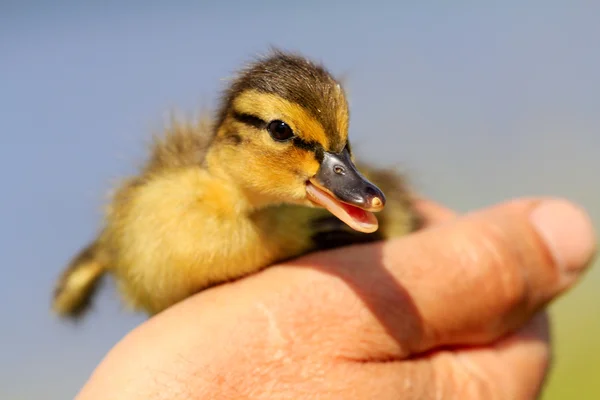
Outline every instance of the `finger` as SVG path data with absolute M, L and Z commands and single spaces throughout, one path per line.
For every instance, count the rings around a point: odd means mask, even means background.
M 471 386 L 479 389 L 482 394 L 488 392 L 503 394 L 499 397 L 513 400 L 538 398 L 551 363 L 551 352 L 548 316 L 544 311 L 534 317 L 522 328 L 517 332 L 499 341 L 492 347 L 477 348 L 463 351 L 452 357 L 454 365 L 449 366 L 455 371 L 461 371 L 460 376 L 469 381 Z M 450 389 L 457 382 L 450 382 Z
M 445 222 L 454 219 L 457 215 L 454 211 L 428 199 L 421 198 L 417 198 L 414 202 L 415 209 L 421 217 L 424 226 L 429 226 Z
M 351 392 L 359 394 L 355 398 L 391 398 L 414 399 L 433 398 L 456 399 L 490 399 L 525 400 L 537 398 L 549 368 L 551 351 L 549 340 L 547 314 L 540 313 L 518 332 L 490 346 L 467 349 L 456 349 L 431 353 L 423 357 L 417 357 L 410 360 L 386 362 L 348 363 L 349 367 L 335 371 L 340 375 L 335 380 L 339 382 L 347 382 L 350 375 L 354 382 L 362 382 Z
M 347 357 L 396 358 L 431 350 L 440 346 L 489 343 L 517 328 L 541 307 L 573 284 L 588 264 L 594 252 L 594 236 L 589 217 L 580 209 L 565 201 L 555 200 L 521 200 L 497 206 L 415 234 L 379 245 L 359 246 L 308 256 L 292 264 L 315 268 L 332 276 L 311 279 L 310 287 L 305 288 L 306 301 L 312 303 L 321 298 L 318 311 L 324 322 L 322 336 L 336 335 L 337 345 Z M 294 277 L 298 284 L 302 278 Z

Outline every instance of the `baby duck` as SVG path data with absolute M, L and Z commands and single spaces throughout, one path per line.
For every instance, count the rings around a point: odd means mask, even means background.
M 402 177 L 393 172 L 355 166 L 348 136 L 349 112 L 345 93 L 340 84 L 323 66 L 292 53 L 275 51 L 243 68 L 225 92 L 215 119 L 192 124 L 176 123 L 154 142 L 150 157 L 138 175 L 124 181 L 116 190 L 108 208 L 103 226 L 97 238 L 76 256 L 57 282 L 52 307 L 62 317 L 80 317 L 87 310 L 101 278 L 106 272 L 113 275 L 124 300 L 132 308 L 152 315 L 206 288 L 242 277 L 279 262 L 314 251 L 358 243 L 370 242 L 406 234 L 418 228 L 419 220 Z M 373 212 L 380 212 L 379 222 Z

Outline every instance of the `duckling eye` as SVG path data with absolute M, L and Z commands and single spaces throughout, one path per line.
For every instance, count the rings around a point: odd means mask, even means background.
M 267 129 L 274 140 L 281 141 L 285 141 L 293 137 L 294 133 L 289 125 L 284 122 L 280 120 L 274 120 L 267 125 Z

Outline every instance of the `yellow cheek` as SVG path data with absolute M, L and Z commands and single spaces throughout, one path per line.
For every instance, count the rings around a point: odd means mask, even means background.
M 305 153 L 301 160 L 299 160 L 299 164 L 308 177 L 314 176 L 318 171 L 320 165 L 315 158 L 314 153 L 304 152 Z
M 238 168 L 236 174 L 249 186 L 264 192 L 287 198 L 299 198 L 305 196 L 305 181 L 317 172 L 319 166 L 312 153 L 292 147 L 275 149 L 271 148 L 266 149 L 263 147 L 260 152 L 252 151 L 246 163 Z
M 316 160 L 313 152 L 297 148 L 290 143 L 276 143 L 268 134 L 264 133 L 252 143 L 248 143 L 247 152 L 251 168 L 261 168 L 269 176 L 285 176 L 288 180 L 291 176 L 300 179 L 306 179 L 316 173 L 319 167 L 319 163 Z

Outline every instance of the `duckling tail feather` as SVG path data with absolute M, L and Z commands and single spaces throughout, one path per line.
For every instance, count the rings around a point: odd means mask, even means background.
M 57 282 L 54 292 L 52 306 L 55 313 L 62 317 L 76 319 L 81 318 L 90 307 L 92 300 L 100 285 L 101 279 L 106 271 L 106 266 L 101 255 L 96 241 L 86 247 L 75 257 L 64 271 Z

